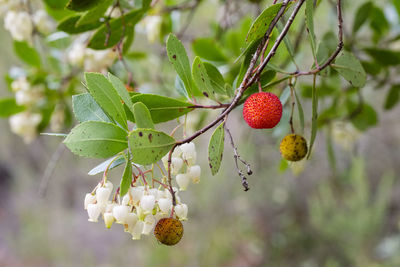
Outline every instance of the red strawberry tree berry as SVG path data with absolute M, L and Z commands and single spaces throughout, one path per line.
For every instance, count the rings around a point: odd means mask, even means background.
M 89 221 L 96 222 L 102 217 L 107 229 L 117 222 L 135 239 L 152 232 L 162 244 L 174 245 L 181 240 L 183 233 L 182 222 L 188 218 L 188 207 L 178 194 L 201 180 L 202 168 L 198 163 L 196 138 L 213 130 L 208 147 L 208 160 L 212 175 L 216 175 L 220 168 L 224 150 L 225 133 L 233 149 L 233 160 L 245 192 L 250 189 L 248 178 L 253 173 L 248 163 L 240 156 L 229 127 L 232 112 L 243 104 L 243 124 L 255 129 L 269 129 L 283 125 L 288 128 L 281 137 L 280 151 L 284 160 L 297 161 L 310 156 L 319 125 L 335 123 L 340 119 L 350 121 L 361 131 L 376 123 L 376 115 L 371 107 L 364 102 L 359 89 L 365 85 L 368 71 L 370 78 L 380 81 L 373 63 L 360 61 L 350 50 L 361 52 L 362 49 L 350 49 L 359 41 L 355 38 L 349 42 L 349 49 L 344 50 L 342 0 L 318 4 L 335 6 L 335 23 L 320 41 L 314 30 L 315 0 L 292 0 L 272 1 L 251 23 L 244 18 L 235 25 L 230 25 L 230 9 L 226 9 L 213 38 L 196 38 L 190 43 L 194 57 L 189 56 L 182 41 L 188 39 L 187 23 L 177 31 L 174 12 L 184 13 L 193 12 L 206 1 L 195 0 L 181 3 L 166 4 L 158 0 L 128 1 L 93 1 L 61 0 L 38 3 L 34 1 L 7 2 L 4 26 L 13 39 L 16 53 L 27 66 L 23 69 L 13 70 L 7 77 L 13 97 L 0 100 L 0 116 L 9 117 L 11 130 L 30 142 L 50 125 L 53 132 L 61 132 L 69 128 L 72 112 L 79 123 L 66 134 L 50 134 L 65 137 L 64 144 L 73 153 L 82 157 L 107 159 L 91 170 L 90 175 L 102 173 L 102 178 L 85 197 L 84 206 L 88 213 Z M 338 73 L 342 78 L 339 85 L 345 80 L 358 92 L 358 100 L 337 93 L 321 120 L 318 116 L 318 87 L 325 81 L 338 81 Z M 154 57 L 141 65 L 144 55 L 131 49 L 136 29 L 146 33 L 148 43 L 159 41 L 165 49 L 161 57 Z M 312 78 L 308 93 L 312 107 L 310 121 L 306 121 L 298 92 L 300 80 L 309 81 L 308 77 Z M 218 110 L 219 114 L 201 124 L 190 135 L 190 114 L 197 114 L 204 110 Z M 296 55 L 303 47 L 299 44 L 310 43 L 310 65 L 300 65 Z M 119 166 L 124 166 L 123 174 L 119 182 L 112 183 L 108 172 Z M 388 109 L 394 106 L 399 87 L 394 87 L 384 107 Z M 353 27 L 354 37 L 368 18 L 358 16 Z M 39 43 L 51 52 L 42 57 L 34 46 Z M 372 43 L 379 42 L 382 31 L 375 25 Z M 368 48 L 364 52 L 379 62 L 379 54 Z M 256 5 L 263 7 L 259 0 L 240 3 L 245 7 Z M 146 68 L 151 75 L 146 76 L 132 70 L 132 65 L 137 69 Z M 333 113 L 343 101 L 346 106 L 344 114 Z M 150 93 L 146 83 L 162 89 L 157 93 Z M 164 56 L 170 63 L 164 67 L 161 61 L 150 63 Z M 310 125 L 308 141 L 303 137 L 305 125 Z M 179 96 L 167 97 L 171 88 L 175 88 Z M 163 74 L 166 69 L 174 71 L 173 79 Z M 84 74 L 82 87 L 79 74 Z M 294 118 L 295 106 L 299 117 Z M 72 95 L 72 109 L 68 103 Z M 364 116 L 359 120 L 352 120 L 358 116 Z M 361 47 L 367 47 L 363 39 Z M 298 27 L 299 20 L 304 26 Z

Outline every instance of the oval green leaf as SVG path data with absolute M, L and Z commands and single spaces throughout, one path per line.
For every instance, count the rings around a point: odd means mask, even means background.
M 76 118 L 79 122 L 92 121 L 98 121 L 111 122 L 111 121 L 89 93 L 83 93 L 85 94 L 73 95 L 72 98 L 73 111 L 74 113 Z
M 133 162 L 143 165 L 147 165 L 152 164 L 160 160 L 165 155 L 168 153 L 175 143 L 174 138 L 162 132 L 150 129 L 137 129 L 129 133 L 129 144 Z
M 67 137 L 64 141 L 65 145 L 75 154 L 80 156 L 94 158 L 106 158 L 115 155 L 128 147 L 127 136 L 127 132 L 121 128 L 111 123 L 95 121 L 88 121 L 83 123 L 82 123 L 73 128 Z
M 133 108 L 133 112 L 137 128 L 145 128 L 154 129 L 154 125 L 152 120 L 151 115 L 147 107 L 142 102 L 138 102 L 134 104 Z
M 212 174 L 213 175 L 217 174 L 221 165 L 222 157 L 223 159 L 224 143 L 224 138 L 225 134 L 224 123 L 221 123 L 215 130 L 212 135 L 209 144 L 208 151 L 209 157 L 208 155 L 209 164 Z

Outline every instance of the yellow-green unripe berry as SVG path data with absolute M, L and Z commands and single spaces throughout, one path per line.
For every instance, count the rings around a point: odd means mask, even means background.
M 308 149 L 307 146 L 307 142 L 303 136 L 295 134 L 290 134 L 286 136 L 285 136 L 281 142 L 280 147 L 280 151 L 283 158 L 289 161 L 299 161 L 303 159 L 307 154 Z

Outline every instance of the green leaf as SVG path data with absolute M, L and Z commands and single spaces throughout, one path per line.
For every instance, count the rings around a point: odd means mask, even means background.
M 74 154 L 85 157 L 98 158 L 104 158 L 112 156 L 120 152 L 128 147 L 127 136 L 127 132 L 115 125 L 110 123 L 97 121 L 88 121 L 80 124 L 73 128 L 67 137 L 64 141 L 65 144 Z
M 335 64 L 331 66 L 343 77 L 355 87 L 359 88 L 364 86 L 366 82 L 366 74 L 360 62 L 351 52 L 343 51 L 336 60 Z
M 211 83 L 216 93 L 218 93 L 222 95 L 226 95 L 227 93 L 225 89 L 225 81 L 222 75 L 216 67 L 210 63 L 206 62 L 203 62 L 203 64 L 206 70 Z
M 386 100 L 384 106 L 385 109 L 388 110 L 392 109 L 398 102 L 400 98 L 400 85 L 398 84 L 396 84 L 391 87 L 387 95 Z
M 349 114 L 354 114 L 351 119 L 352 124 L 357 128 L 362 131 L 364 131 L 371 127 L 376 125 L 378 122 L 378 116 L 376 112 L 373 108 L 373 107 L 368 104 L 363 103 L 361 107 L 357 104 L 353 102 L 349 101 L 347 104 L 347 106 Z
M 132 155 L 132 161 L 139 164 L 144 165 L 148 165 L 159 161 L 162 157 L 168 153 L 175 143 L 174 138 L 162 132 L 150 129 L 137 129 L 129 133 L 129 144 Z
M 211 169 L 212 175 L 214 175 L 218 173 L 221 163 L 223 157 L 224 145 L 224 138 L 225 134 L 224 123 L 221 123 L 215 130 L 212 135 L 209 143 L 208 150 L 208 155 L 209 165 Z
M 170 34 L 167 40 L 167 53 L 169 60 L 177 73 L 182 80 L 184 84 L 187 91 L 187 94 L 190 98 L 193 94 L 194 88 L 193 90 L 192 80 L 191 69 L 188 56 L 184 47 L 180 40 L 174 35 Z
M 86 11 L 93 8 L 98 5 L 102 3 L 105 0 L 71 0 L 67 3 L 66 8 L 71 10 L 80 12 L 82 11 Z
M 106 169 L 110 170 L 117 167 L 126 162 L 126 161 L 123 155 L 117 155 L 101 163 L 92 169 L 88 172 L 88 175 L 95 175 L 99 173 L 103 173 Z
M 73 111 L 77 120 L 80 122 L 91 121 L 96 121 L 111 122 L 111 121 L 89 93 L 85 93 L 81 94 L 72 96 L 72 101 Z
M 89 23 L 81 25 L 76 24 L 80 21 L 82 15 L 74 15 L 76 16 L 71 16 L 64 19 L 58 24 L 57 29 L 64 32 L 72 34 L 76 34 L 96 29 L 102 25 L 102 22 L 98 21 L 96 21 Z
M 131 28 L 135 26 L 137 22 L 139 22 L 143 15 L 143 10 L 139 9 L 137 10 L 133 10 L 120 17 L 115 19 L 111 19 L 109 23 L 102 26 L 96 31 L 92 37 L 89 42 L 88 47 L 97 50 L 101 50 L 109 48 L 114 46 L 123 39 L 126 35 L 127 29 Z
M 87 86 L 87 89 L 92 96 L 95 100 L 100 106 L 113 120 L 117 122 L 127 130 L 127 120 L 123 105 L 119 96 L 117 92 L 109 81 L 105 77 L 105 76 L 99 73 L 85 73 L 85 78 Z
M 103 0 L 99 5 L 83 14 L 77 22 L 76 25 L 77 27 L 82 26 L 86 24 L 97 22 L 99 22 L 100 18 L 102 18 L 105 13 L 110 5 L 115 1 L 113 0 Z
M 269 26 L 279 11 L 282 5 L 283 4 L 278 4 L 272 5 L 264 10 L 256 19 L 251 26 L 249 30 L 247 35 L 246 42 L 252 42 L 259 39 L 263 37 Z
M 394 5 L 396 10 L 397 10 L 398 15 L 400 16 L 400 2 L 397 0 L 392 0 L 392 4 Z
M 132 103 L 141 102 L 146 105 L 150 112 L 153 122 L 156 123 L 164 122 L 172 120 L 182 116 L 193 110 L 187 107 L 192 105 L 192 104 L 163 96 L 150 94 L 139 94 L 132 97 Z
M 373 6 L 372 2 L 367 2 L 363 4 L 357 9 L 353 25 L 353 33 L 357 33 L 358 31 L 367 20 L 369 19 L 371 10 Z
M 27 42 L 23 41 L 22 42 L 18 41 L 14 41 L 14 50 L 18 57 L 26 63 L 32 66 L 37 67 L 39 68 L 41 64 L 40 56 L 36 49 L 30 46 Z
M 316 84 L 315 86 L 315 81 L 316 77 L 314 77 L 314 80 L 312 94 L 312 117 L 311 134 L 309 147 L 308 152 L 307 159 L 309 159 L 310 155 L 311 155 L 314 142 L 317 134 L 318 124 L 318 98 Z
M 17 105 L 15 98 L 7 98 L 3 99 L 0 99 L 0 117 L 8 117 L 17 113 L 21 112 L 25 110 L 25 108 L 26 107 Z
M 133 108 L 133 112 L 137 128 L 143 128 L 154 129 L 154 125 L 152 120 L 150 112 L 146 106 L 142 102 L 138 102 L 134 104 Z
M 306 23 L 309 35 L 310 41 L 311 46 L 314 58 L 316 58 L 316 39 L 315 35 L 313 17 L 314 19 L 314 0 L 306 0 L 306 6 L 305 11 L 306 19 Z
M 202 93 L 205 96 L 211 99 L 215 100 L 215 92 L 207 73 L 207 71 L 203 63 L 199 57 L 196 57 L 193 63 L 192 68 L 192 73 L 193 79 L 196 85 Z
M 46 3 L 45 4 L 54 9 L 64 9 L 65 5 L 67 4 L 68 0 L 44 0 L 42 1 Z
M 108 79 L 111 83 L 114 88 L 115 89 L 122 100 L 126 105 L 131 112 L 133 113 L 133 104 L 130 96 L 126 88 L 124 83 L 117 77 L 110 73 L 108 73 Z
M 212 61 L 219 62 L 223 62 L 227 60 L 227 58 L 222 51 L 222 48 L 218 45 L 214 39 L 208 38 L 198 38 L 193 41 L 192 45 L 192 49 L 195 54 L 200 57 L 207 60 Z
M 374 60 L 383 66 L 387 66 L 398 65 L 400 64 L 400 52 L 387 49 L 383 49 L 372 47 L 364 49 L 364 50 L 367 54 L 371 56 Z
M 121 181 L 120 186 L 120 197 L 122 198 L 129 190 L 132 180 L 132 164 L 130 159 L 128 159 L 126 164 L 125 167 Z M 129 153 L 128 156 L 129 158 Z

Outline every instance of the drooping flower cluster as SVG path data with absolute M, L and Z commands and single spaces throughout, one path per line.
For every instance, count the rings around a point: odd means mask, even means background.
M 106 227 L 110 229 L 113 223 L 122 224 L 125 232 L 129 232 L 134 240 L 140 239 L 142 234 L 149 235 L 152 231 L 158 221 L 162 218 L 166 218 L 171 216 L 172 204 L 172 196 L 169 190 L 163 189 L 153 188 L 147 185 L 143 186 L 134 184 L 122 198 L 119 197 L 119 189 L 112 199 L 111 198 L 113 187 L 112 182 L 108 182 L 98 184 L 93 193 L 86 194 L 84 205 L 89 217 L 89 221 L 94 222 L 98 222 L 98 218 L 102 215 Z M 174 208 L 174 216 L 180 220 L 186 220 L 188 209 L 187 205 L 181 202 L 176 188 L 174 188 L 177 204 Z
M 26 143 L 30 143 L 37 135 L 37 127 L 42 120 L 42 115 L 36 112 L 36 106 L 41 104 L 39 103 L 43 98 L 43 93 L 44 89 L 43 86 L 39 85 L 32 86 L 26 78 L 22 76 L 14 80 L 11 84 L 11 88 L 15 95 L 15 99 L 17 104 L 21 106 L 25 106 L 26 110 L 22 112 L 18 113 L 14 115 L 9 118 L 10 125 L 12 132 L 22 137 Z
M 47 34 L 51 32 L 55 25 L 51 19 L 44 10 L 40 9 L 31 14 L 28 12 L 28 8 L 21 1 L 13 0 L 2 0 L 0 3 L 0 9 L 1 13 L 5 13 L 4 18 L 4 26 L 7 31 L 9 31 L 13 39 L 17 41 L 26 41 L 31 42 L 34 29 L 38 32 L 43 34 Z
M 175 176 L 176 181 L 181 191 L 185 191 L 191 181 L 194 183 L 200 183 L 201 169 L 200 165 L 195 165 L 197 157 L 196 149 L 194 143 L 190 142 L 190 143 L 183 144 L 175 149 L 172 155 L 171 160 L 171 174 Z M 168 170 L 168 153 L 162 160 L 165 168 Z
M 86 71 L 97 72 L 101 72 L 105 70 L 112 65 L 117 57 L 117 53 L 113 49 L 99 50 L 94 50 L 86 47 L 85 44 L 76 40 L 69 50 L 67 55 L 68 61 L 71 65 L 82 67 Z

